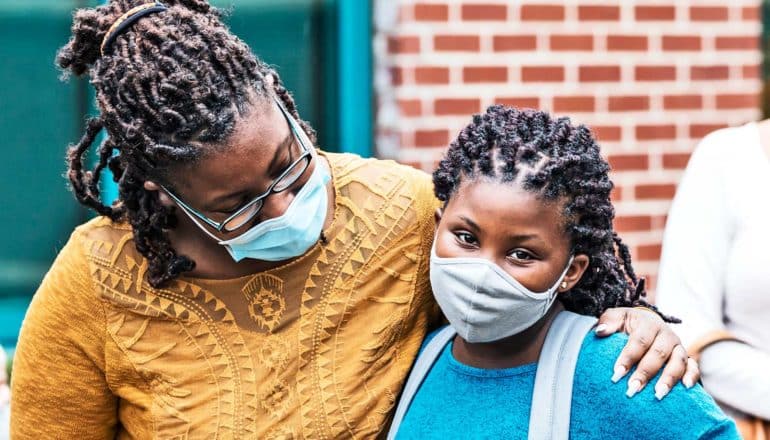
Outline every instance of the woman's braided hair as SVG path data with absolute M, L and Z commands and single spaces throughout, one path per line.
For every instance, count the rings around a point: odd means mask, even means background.
M 300 119 L 294 102 L 275 71 L 256 57 L 245 43 L 228 30 L 219 11 L 204 0 L 165 0 L 167 10 L 143 17 L 116 38 L 104 55 L 99 54 L 101 42 L 114 20 L 144 0 L 112 0 L 107 4 L 96 8 L 80 9 L 75 12 L 70 40 L 57 54 L 56 63 L 66 74 L 88 75 L 95 89 L 99 115 L 87 121 L 84 135 L 68 152 L 68 176 L 77 201 L 116 221 L 127 221 L 133 229 L 136 248 L 149 262 L 148 273 L 150 284 L 156 287 L 194 268 L 194 262 L 174 250 L 164 230 L 175 226 L 176 220 L 173 210 L 162 206 L 155 191 L 145 191 L 143 185 L 148 179 L 163 182 L 168 166 L 197 160 L 213 148 L 206 143 L 222 144 L 232 134 L 237 117 L 248 111 L 251 97 L 266 97 L 274 93 L 315 142 L 315 133 L 309 125 Z M 104 167 L 109 167 L 118 185 L 119 199 L 108 207 L 100 200 L 98 183 Z M 103 128 L 109 136 L 98 148 L 98 162 L 92 170 L 86 169 L 87 152 Z M 269 74 L 275 78 L 272 87 L 266 79 Z
M 568 292 L 560 297 L 566 308 L 577 313 L 598 316 L 608 308 L 619 306 L 644 306 L 658 311 L 645 301 L 644 280 L 638 279 L 633 269 L 629 250 L 613 229 L 614 208 L 609 197 L 613 186 L 608 174 L 610 169 L 589 129 L 583 125 L 572 125 L 568 117 L 554 118 L 544 111 L 523 110 L 497 105 L 488 108 L 485 114 L 473 116 L 473 121 L 460 132 L 433 175 L 436 197 L 446 203 L 458 189 L 463 179 L 469 180 L 481 177 L 494 178 L 501 182 L 521 185 L 523 189 L 534 192 L 546 200 L 564 200 L 565 227 L 574 253 L 587 255 L 590 259 L 589 266 L 578 283 Z M 667 322 L 675 322 L 679 320 L 660 314 Z

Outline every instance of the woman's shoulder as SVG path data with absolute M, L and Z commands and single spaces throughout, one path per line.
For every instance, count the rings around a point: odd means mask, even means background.
M 716 130 L 705 136 L 698 144 L 693 152 L 688 168 L 692 168 L 693 164 L 702 166 L 708 164 L 722 167 L 727 162 L 745 159 L 746 155 L 760 151 L 760 144 L 758 124 L 751 122 L 743 125 L 728 127 Z
M 430 223 L 432 230 L 433 213 L 438 206 L 438 202 L 433 193 L 433 187 L 430 175 L 413 167 L 390 160 L 365 158 L 353 154 L 341 153 L 324 153 L 332 166 L 333 174 L 337 188 L 353 199 L 371 199 L 371 195 L 379 196 L 383 200 L 404 208 L 416 209 L 418 217 Z
M 78 242 L 83 248 L 84 256 L 89 262 L 93 271 L 98 271 L 98 268 L 123 268 L 129 270 L 135 266 L 146 265 L 144 258 L 135 248 L 133 239 L 134 235 L 131 226 L 125 222 L 117 222 L 101 215 L 77 227 L 73 233 L 71 239 Z
M 46 276 L 48 278 L 54 275 L 67 274 L 81 278 L 87 278 L 94 274 L 90 264 L 96 261 L 113 261 L 113 256 L 117 253 L 121 253 L 133 236 L 132 230 L 128 225 L 114 222 L 105 217 L 96 217 L 76 227 L 65 244 L 60 250 Z
M 100 216 L 76 227 L 65 247 L 77 248 L 77 252 L 71 252 L 66 256 L 66 260 L 78 260 L 78 264 L 86 270 L 94 291 L 101 291 L 105 289 L 99 288 L 108 286 L 112 289 L 120 290 L 127 285 L 143 277 L 148 265 L 146 260 L 138 251 L 134 245 L 134 236 L 131 226 L 124 222 L 117 222 L 105 217 Z
M 363 158 L 357 155 L 348 153 L 324 153 L 332 166 L 334 176 L 340 178 L 344 183 L 352 180 L 369 185 L 379 181 L 389 182 L 395 184 L 406 184 L 413 188 L 425 188 L 430 189 L 432 185 L 430 175 L 409 165 L 405 165 L 389 159 Z
M 112 222 L 108 219 L 99 217 L 91 220 L 75 228 L 66 244 L 62 247 L 34 295 L 26 315 L 23 329 L 33 333 L 35 328 L 52 328 L 58 325 L 65 327 L 77 322 L 79 326 L 90 326 L 96 334 L 104 326 L 99 323 L 104 317 L 102 292 L 99 285 L 112 285 L 114 278 L 100 268 L 115 265 L 114 255 L 128 240 L 124 237 L 131 236 L 130 228 Z
M 133 232 L 131 226 L 125 222 L 116 222 L 105 216 L 98 216 L 76 227 L 72 235 L 71 239 L 90 245 L 102 243 L 103 246 L 112 247 L 120 243 L 133 239 Z

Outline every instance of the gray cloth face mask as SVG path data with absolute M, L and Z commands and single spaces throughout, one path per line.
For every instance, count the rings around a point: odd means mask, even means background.
M 435 239 L 430 260 L 430 277 L 433 293 L 444 314 L 457 332 L 465 341 L 472 343 L 480 343 L 496 341 L 518 333 L 532 326 L 547 313 L 557 296 L 557 289 L 568 270 L 575 256 L 571 256 L 567 266 L 552 287 L 543 293 L 532 292 L 497 265 L 488 260 L 480 258 L 442 258 L 435 255 Z

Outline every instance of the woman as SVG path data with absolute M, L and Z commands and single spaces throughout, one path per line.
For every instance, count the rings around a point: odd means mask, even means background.
M 768 276 L 770 239 L 770 232 L 767 228 L 770 208 L 767 198 L 770 185 L 770 120 L 717 131 L 703 139 L 692 156 L 677 191 L 666 225 L 657 299 L 660 306 L 683 319 L 680 335 L 693 355 L 700 357 L 704 386 L 738 421 L 745 438 L 763 438 L 760 432 L 770 437 L 770 405 L 767 400 L 770 395 L 770 379 L 766 376 L 770 366 L 770 324 L 767 319 L 770 308 L 770 280 Z
M 76 229 L 36 293 L 22 328 L 14 368 L 12 430 L 15 438 L 68 437 L 314 438 L 371 437 L 383 430 L 408 370 L 428 329 L 441 318 L 429 290 L 428 263 L 436 204 L 427 175 L 392 163 L 315 150 L 313 130 L 299 118 L 294 102 L 277 75 L 222 24 L 218 12 L 202 0 L 177 0 L 143 5 L 134 0 L 116 0 L 98 8 L 77 11 L 71 41 L 58 53 L 57 64 L 76 75 L 89 74 L 101 114 L 88 122 L 83 138 L 69 150 L 69 176 L 76 198 L 102 216 Z M 616 375 L 623 376 L 638 359 L 642 361 L 631 379 L 643 384 L 670 358 L 662 380 L 671 386 L 684 375 L 687 362 L 677 338 L 648 310 L 621 309 L 604 315 L 604 334 L 630 329 L 632 341 L 618 360 Z M 120 198 L 112 207 L 98 200 L 98 176 L 108 166 L 118 181 Z M 99 162 L 91 172 L 82 169 L 90 146 L 103 128 L 110 137 L 98 149 Z M 698 371 L 691 368 L 685 379 L 691 381 Z
M 405 411 L 397 439 L 451 439 L 460 431 L 464 438 L 546 439 L 739 439 L 736 428 L 699 385 L 689 391 L 677 386 L 664 402 L 650 387 L 631 400 L 601 373 L 611 365 L 625 341 L 621 335 L 600 339 L 588 331 L 601 311 L 617 305 L 646 305 L 643 283 L 636 279 L 627 247 L 613 229 L 614 210 L 610 198 L 609 167 L 587 127 L 572 125 L 568 118 L 553 118 L 545 112 L 493 106 L 463 129 L 434 173 L 435 194 L 442 202 L 430 263 L 431 290 L 451 326 L 436 332 L 421 352 L 408 383 L 418 384 L 416 374 L 426 371 L 417 392 L 404 392 L 393 424 L 397 425 Z M 563 328 L 569 329 L 567 339 L 554 344 Z M 554 384 L 547 380 L 549 371 L 558 371 Z M 575 373 L 572 379 L 562 377 L 566 371 Z M 555 400 L 547 396 L 555 388 Z M 388 437 L 395 437 L 395 425 Z

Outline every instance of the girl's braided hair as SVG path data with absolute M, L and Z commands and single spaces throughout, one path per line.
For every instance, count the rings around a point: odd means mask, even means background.
M 589 265 L 579 282 L 560 298 L 567 309 L 578 313 L 597 316 L 608 308 L 620 306 L 643 306 L 658 311 L 645 300 L 644 279 L 638 279 L 633 269 L 629 250 L 613 229 L 614 209 L 609 196 L 613 186 L 608 174 L 610 169 L 589 129 L 582 125 L 572 125 L 568 117 L 552 118 L 547 112 L 532 110 L 521 110 L 494 104 L 482 115 L 475 115 L 472 122 L 460 132 L 433 175 L 436 197 L 446 203 L 458 189 L 463 179 L 486 177 L 517 184 L 547 200 L 564 200 L 564 226 L 574 253 L 587 255 L 590 259 Z M 664 320 L 675 323 L 679 320 L 660 314 Z

